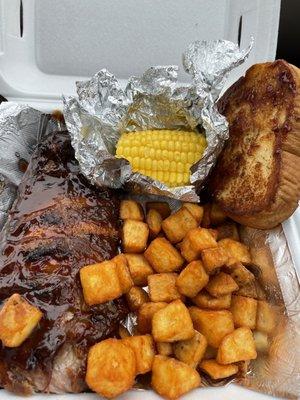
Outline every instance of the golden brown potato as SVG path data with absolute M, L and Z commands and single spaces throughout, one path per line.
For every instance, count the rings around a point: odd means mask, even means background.
M 223 223 L 226 219 L 227 217 L 226 215 L 217 204 L 213 203 L 211 207 L 210 214 L 210 221 L 211 225 L 219 225 Z
M 130 273 L 135 286 L 147 286 L 147 280 L 148 276 L 154 273 L 153 269 L 152 268 L 144 256 L 145 255 L 139 254 L 129 254 L 129 253 L 125 255 L 126 257 Z
M 155 353 L 154 341 L 151 335 L 139 335 L 137 336 L 133 336 L 122 339 L 122 342 L 127 346 L 131 347 L 135 354 L 136 360 L 136 374 L 143 374 L 151 371 L 152 365 L 154 359 Z
M 254 339 L 255 343 L 256 351 L 260 353 L 268 353 L 270 346 L 270 344 L 269 339 L 267 334 L 262 332 L 256 331 L 254 331 L 253 334 Z
M 262 300 L 266 299 L 266 295 L 264 290 L 258 282 L 259 281 L 255 280 L 251 282 L 246 284 L 239 288 L 239 289 L 235 294 L 247 297 L 249 297 L 257 299 Z
M 156 342 L 172 342 L 189 339 L 193 337 L 194 333 L 193 324 L 188 310 L 184 304 L 181 300 L 176 300 L 171 303 L 154 314 L 152 320 L 152 334 Z
M 120 254 L 116 256 L 111 260 L 116 264 L 117 273 L 119 280 L 120 286 L 123 294 L 128 293 L 134 284 L 128 267 L 127 260 L 124 254 Z
M 0 339 L 4 347 L 18 347 L 27 339 L 38 324 L 43 315 L 40 310 L 28 302 L 18 294 L 14 294 L 5 301 L 0 313 Z
M 252 332 L 249 328 L 243 327 L 238 328 L 224 337 L 219 347 L 216 361 L 221 364 L 229 364 L 234 363 L 240 361 L 247 360 L 256 359 L 257 355 L 255 347 L 255 344 Z
M 214 311 L 208 310 L 203 310 L 193 306 L 188 309 L 189 310 L 194 326 L 194 328 L 205 336 L 210 346 L 217 348 L 220 344 L 223 338 L 228 334 L 234 331 L 234 327 L 233 318 L 231 312 L 224 310 L 218 310 Z
M 151 209 L 147 212 L 146 221 L 149 227 L 150 237 L 150 238 L 154 238 L 160 233 L 162 225 L 162 218 L 160 214 L 157 210 L 153 209 Z
M 92 346 L 89 350 L 87 362 L 86 381 L 89 388 L 102 396 L 109 398 L 114 398 L 132 387 L 134 383 L 136 372 L 136 360 L 134 352 L 131 347 L 124 344 L 122 340 L 112 339 L 106 339 Z
M 197 222 L 193 216 L 187 208 L 183 207 L 173 214 L 172 214 L 162 222 L 162 228 L 169 241 L 172 243 L 177 243 L 181 241 L 189 230 L 197 227 Z
M 265 333 L 268 334 L 272 333 L 276 326 L 276 314 L 275 310 L 269 303 L 265 301 L 259 300 L 258 303 L 257 313 L 256 328 L 257 330 Z
M 163 342 L 160 342 L 156 343 L 156 345 L 158 354 L 165 356 L 169 356 L 173 354 L 173 350 L 172 343 Z
M 208 248 L 201 251 L 201 258 L 206 271 L 208 274 L 212 274 L 217 269 L 225 265 L 228 259 L 228 256 L 226 252 L 221 246 L 216 246 L 218 247 Z
M 173 358 L 158 355 L 155 356 L 152 368 L 152 375 L 151 386 L 159 395 L 167 399 L 172 400 L 178 399 L 181 396 L 193 389 L 199 387 L 201 380 L 200 376 L 197 371 L 186 364 L 179 361 Z
M 184 261 L 180 254 L 177 250 L 169 241 L 164 238 L 155 238 L 150 244 L 144 254 L 147 260 L 156 272 L 173 272 L 179 269 L 183 265 Z
M 146 208 L 147 212 L 151 209 L 153 209 L 159 212 L 162 218 L 162 219 L 166 219 L 171 213 L 170 207 L 168 203 L 166 202 L 147 202 L 146 204 Z
M 118 329 L 118 333 L 121 339 L 123 339 L 127 337 L 130 337 L 131 336 L 128 330 L 124 326 L 120 324 Z
M 209 283 L 206 285 L 206 289 L 208 293 L 215 297 L 222 296 L 229 294 L 239 289 L 239 287 L 231 276 L 223 272 L 221 272 L 216 275 L 210 279 Z
M 146 247 L 148 239 L 149 233 L 149 228 L 147 224 L 143 222 L 134 220 L 128 219 L 124 221 L 122 229 L 122 245 L 125 253 L 140 253 L 144 251 Z
M 241 243 L 229 238 L 226 238 L 221 240 L 217 243 L 224 248 L 227 253 L 229 258 L 227 262 L 227 266 L 233 264 L 237 262 L 246 263 L 251 263 L 251 258 L 249 250 L 247 246 L 242 243 Z
M 176 283 L 178 289 L 180 293 L 184 295 L 189 297 L 193 297 L 197 295 L 197 294 L 203 287 L 207 285 L 209 278 L 205 271 L 201 261 L 192 261 L 182 270 L 177 278 Z
M 237 241 L 240 241 L 240 238 L 237 226 L 237 224 L 233 222 L 228 222 L 224 224 L 218 226 L 217 231 L 218 229 L 218 235 L 217 240 L 225 239 L 226 238 L 230 238 Z
M 224 365 L 219 364 L 215 361 L 217 360 L 209 359 L 211 360 L 203 360 L 200 364 L 200 369 L 206 373 L 213 379 L 217 380 L 218 379 L 223 379 L 233 375 L 237 373 L 238 371 L 238 366 L 234 364 Z
M 188 340 L 181 341 L 174 343 L 173 348 L 174 354 L 177 359 L 192 367 L 196 369 L 199 363 L 202 359 L 205 353 L 207 346 L 207 341 L 204 335 L 196 331 L 194 337 Z
M 80 278 L 84 296 L 85 302 L 89 305 L 101 304 L 119 297 L 122 295 L 122 291 L 119 280 L 116 263 L 112 261 L 104 261 L 104 262 L 96 264 L 86 266 L 80 269 Z
M 218 310 L 229 309 L 231 304 L 231 294 L 223 295 L 225 296 L 214 297 L 212 296 L 204 290 L 198 294 L 198 295 L 193 298 L 192 299 L 193 303 L 199 307 L 200 308 L 204 308 L 214 310 Z
M 151 333 L 152 329 L 152 319 L 154 314 L 158 311 L 162 309 L 167 306 L 167 303 L 162 302 L 158 303 L 149 302 L 144 304 L 139 308 L 137 316 L 137 322 L 138 332 L 142 334 Z
M 170 302 L 177 299 L 182 298 L 176 286 L 176 282 L 177 274 L 175 273 L 162 273 L 160 274 L 155 274 L 148 276 L 149 295 L 152 302 Z
M 129 219 L 133 220 L 142 221 L 144 220 L 144 213 L 141 205 L 135 201 L 131 200 L 122 200 L 120 206 L 120 218 L 123 220 Z
M 130 290 L 125 296 L 130 310 L 134 312 L 138 310 L 144 303 L 150 302 L 149 296 L 145 290 L 139 287 L 135 286 L 133 286 Z
M 233 295 L 231 302 L 231 310 L 233 317 L 235 327 L 247 327 L 251 329 L 255 329 L 256 324 L 257 306 L 257 301 L 253 298 L 236 295 Z
M 226 270 L 236 282 L 239 286 L 240 287 L 248 284 L 254 281 L 255 277 L 252 272 L 249 271 L 242 263 L 238 262 L 226 267 Z
M 203 207 L 197 204 L 193 203 L 183 203 L 182 207 L 187 208 L 188 211 L 190 212 L 197 222 L 198 226 L 200 224 L 203 216 L 204 211 Z
M 201 251 L 207 248 L 213 247 L 217 247 L 217 243 L 209 230 L 204 228 L 196 228 L 189 231 L 183 239 L 181 249 L 181 253 L 188 262 L 193 261 L 200 258 Z

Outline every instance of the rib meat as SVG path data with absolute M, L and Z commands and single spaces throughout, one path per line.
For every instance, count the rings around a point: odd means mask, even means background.
M 115 192 L 107 189 L 98 189 L 91 185 L 80 172 L 67 132 L 59 132 L 48 137 L 42 142 L 33 155 L 20 187 L 18 197 L 11 213 L 9 222 L 1 237 L 0 272 L 0 303 L 14 293 L 20 293 L 31 303 L 38 307 L 44 315 L 39 325 L 26 341 L 17 348 L 5 348 L 0 343 L 0 386 L 21 394 L 29 394 L 36 391 L 61 392 L 79 392 L 85 389 L 84 379 L 86 354 L 89 346 L 102 339 L 115 334 L 119 322 L 127 314 L 127 308 L 122 298 L 99 306 L 88 307 L 83 300 L 78 271 L 82 266 L 111 258 L 118 252 L 118 219 L 119 203 Z

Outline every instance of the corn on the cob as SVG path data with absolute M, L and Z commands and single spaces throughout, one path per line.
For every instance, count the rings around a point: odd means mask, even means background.
M 190 167 L 202 157 L 206 144 L 206 140 L 203 135 L 195 132 L 187 131 L 157 130 L 146 130 L 146 131 L 123 133 L 118 142 L 116 152 L 116 157 L 122 157 L 128 160 L 132 167 L 133 171 L 138 172 L 158 180 L 166 184 L 171 187 L 189 184 L 190 180 Z

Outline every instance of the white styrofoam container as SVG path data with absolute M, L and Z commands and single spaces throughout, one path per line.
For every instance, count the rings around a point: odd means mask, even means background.
M 231 74 L 228 85 L 235 81 L 253 63 L 275 59 L 280 6 L 280 0 L 97 0 L 0 0 L 0 93 L 10 100 L 26 103 L 38 109 L 48 111 L 61 107 L 61 94 L 74 94 L 76 80 L 86 79 L 102 68 L 107 68 L 118 77 L 125 80 L 131 75 L 138 75 L 151 65 L 181 64 L 181 55 L 188 43 L 195 40 L 224 38 L 239 43 L 242 48 L 247 46 L 252 35 L 256 42 L 248 60 Z M 196 400 L 200 395 L 203 400 L 227 399 L 264 400 L 272 398 L 235 385 L 231 385 L 224 388 L 209 388 L 187 394 L 184 399 Z M 293 258 L 299 272 L 300 266 L 300 214 L 300 209 L 283 225 Z M 64 395 L 36 395 L 34 399 L 43 400 L 47 398 L 73 400 L 97 398 L 95 394 L 83 394 L 77 395 L 68 394 Z M 153 392 L 132 391 L 123 395 L 119 399 L 159 399 Z M 0 400 L 17 400 L 19 397 L 0 390 Z M 178 80 L 185 82 L 187 78 L 181 67 Z

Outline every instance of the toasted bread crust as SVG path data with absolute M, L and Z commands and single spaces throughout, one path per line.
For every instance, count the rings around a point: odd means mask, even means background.
M 233 219 L 245 225 L 263 229 L 274 227 L 292 214 L 296 207 L 300 196 L 300 70 L 282 60 L 278 60 L 272 63 L 266 63 L 254 65 L 247 71 L 246 75 L 238 80 L 225 94 L 219 103 L 220 112 L 224 114 L 228 120 L 230 137 L 225 146 L 218 160 L 210 181 L 210 187 L 217 203 Z

